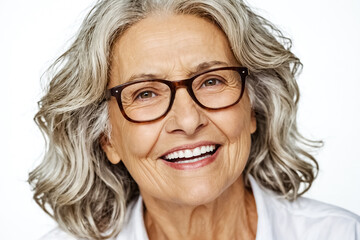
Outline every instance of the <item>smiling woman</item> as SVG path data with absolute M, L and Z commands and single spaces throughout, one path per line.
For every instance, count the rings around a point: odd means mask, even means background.
M 73 45 L 54 64 L 50 70 L 56 72 L 50 82 L 48 91 L 40 102 L 40 109 L 36 116 L 37 123 L 47 137 L 48 147 L 43 163 L 31 173 L 29 181 L 33 184 L 37 203 L 59 223 L 59 227 L 44 239 L 65 239 L 70 237 L 90 239 L 275 239 L 355 239 L 360 233 L 360 217 L 339 208 L 300 197 L 312 184 L 318 168 L 316 160 L 306 149 L 321 144 L 304 138 L 297 130 L 296 115 L 299 93 L 295 75 L 302 63 L 290 50 L 291 42 L 266 20 L 255 14 L 241 0 L 211 1 L 152 0 L 146 1 L 105 0 L 99 1 L 84 21 L 78 36 Z
M 173 214 L 177 206 L 195 206 L 212 203 L 237 180 L 242 181 L 240 177 L 247 161 L 250 149 L 251 135 L 256 129 L 256 123 L 247 94 L 236 104 L 241 97 L 241 84 L 233 84 L 235 78 L 240 83 L 241 77 L 237 71 L 222 67 L 239 65 L 232 53 L 225 34 L 215 25 L 207 20 L 189 15 L 154 14 L 137 23 L 126 31 L 116 42 L 113 49 L 113 59 L 111 67 L 109 87 L 125 83 L 134 75 L 151 76 L 157 79 L 163 78 L 175 80 L 195 75 L 194 81 L 188 89 L 180 88 L 174 92 L 174 100 L 170 110 L 158 120 L 139 125 L 124 119 L 115 100 L 109 102 L 109 120 L 112 127 L 111 134 L 108 141 L 104 141 L 103 147 L 111 163 L 118 163 L 121 159 L 139 187 L 141 194 L 145 202 L 158 203 L 147 205 L 148 217 L 162 209 L 169 213 Z M 213 111 L 200 107 L 189 95 L 199 96 L 195 99 L 210 98 L 202 103 L 217 109 Z M 142 100 L 140 104 L 152 105 L 155 113 L 160 109 L 162 104 L 155 100 Z M 201 147 L 210 150 L 194 160 L 192 152 Z M 203 86 L 211 79 L 216 79 L 221 86 L 215 91 L 213 86 Z M 134 92 L 148 91 L 157 92 L 152 88 L 145 88 L 141 88 Z M 168 161 L 171 154 L 179 156 L 176 161 Z M 223 95 L 230 100 L 221 101 Z M 137 101 L 130 101 L 134 105 L 138 105 Z M 168 106 L 169 100 L 162 100 Z M 140 113 L 146 115 L 141 108 Z M 234 94 L 228 93 L 234 90 Z

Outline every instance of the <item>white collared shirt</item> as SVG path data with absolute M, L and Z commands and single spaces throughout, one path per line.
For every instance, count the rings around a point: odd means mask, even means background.
M 317 201 L 301 197 L 295 201 L 291 202 L 258 185 L 254 179 L 250 176 L 250 182 L 255 199 L 258 217 L 256 240 L 360 240 L 360 217 L 344 209 Z M 120 233 L 115 240 L 149 240 L 143 220 L 143 204 L 142 199 L 140 196 L 137 201 L 127 209 L 127 222 Z M 74 240 L 59 229 L 56 229 L 43 237 L 44 240 Z

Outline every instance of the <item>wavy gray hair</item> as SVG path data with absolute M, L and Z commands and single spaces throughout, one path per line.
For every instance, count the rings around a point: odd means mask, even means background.
M 121 231 L 127 206 L 138 194 L 138 188 L 123 164 L 113 165 L 109 162 L 100 146 L 100 140 L 103 135 L 109 136 L 108 105 L 104 100 L 107 84 L 113 44 L 121 34 L 135 23 L 156 12 L 169 12 L 175 14 L 189 14 L 208 19 L 219 26 L 227 36 L 233 52 L 239 63 L 249 68 L 250 74 L 246 85 L 257 122 L 257 130 L 252 136 L 251 153 L 243 176 L 247 185 L 249 173 L 253 176 L 257 182 L 291 200 L 295 199 L 309 189 L 317 173 L 318 164 L 308 150 L 318 146 L 320 142 L 308 141 L 297 130 L 296 117 L 299 92 L 295 77 L 302 65 L 298 58 L 290 51 L 291 40 L 284 37 L 280 31 L 265 19 L 257 15 L 241 0 L 105 0 L 97 2 L 85 19 L 71 47 L 55 61 L 48 71 L 50 82 L 45 95 L 39 103 L 39 110 L 35 117 L 36 122 L 44 134 L 47 142 L 46 152 L 42 163 L 29 174 L 29 181 L 34 189 L 34 198 L 39 205 L 58 222 L 61 228 L 80 238 L 105 239 L 115 236 Z

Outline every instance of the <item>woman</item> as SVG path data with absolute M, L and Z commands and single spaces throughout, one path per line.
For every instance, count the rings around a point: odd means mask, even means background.
M 60 228 L 47 235 L 45 239 L 258 239 L 356 239 L 360 234 L 360 218 L 342 209 L 299 197 L 310 188 L 318 168 L 316 160 L 307 152 L 307 147 L 317 147 L 320 143 L 307 140 L 297 131 L 296 114 L 299 93 L 295 78 L 301 63 L 290 50 L 291 42 L 266 20 L 255 14 L 241 1 L 202 1 L 158 0 L 140 1 L 106 0 L 98 2 L 85 20 L 75 41 L 68 51 L 61 56 L 53 66 L 54 72 L 47 92 L 40 102 L 40 109 L 35 118 L 48 139 L 48 148 L 43 163 L 31 173 L 29 181 L 33 184 L 37 203 L 58 222 Z

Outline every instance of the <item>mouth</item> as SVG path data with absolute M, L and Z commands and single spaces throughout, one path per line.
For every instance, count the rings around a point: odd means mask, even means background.
M 207 144 L 209 145 L 204 145 L 196 147 L 197 148 L 188 149 L 184 149 L 171 152 L 161 156 L 161 160 L 162 159 L 170 163 L 183 164 L 195 163 L 201 161 L 214 155 L 220 146 L 219 144 Z

